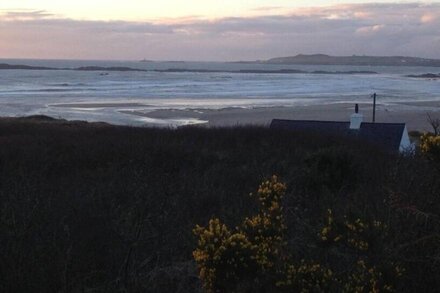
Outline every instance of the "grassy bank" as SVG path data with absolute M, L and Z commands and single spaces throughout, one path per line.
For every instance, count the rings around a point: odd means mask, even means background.
M 356 142 L 304 133 L 294 133 L 255 127 L 245 127 L 210 129 L 194 128 L 172 129 L 151 129 L 56 121 L 4 119 L 0 124 L 0 292 L 191 292 L 202 290 L 192 255 L 197 243 L 192 231 L 196 224 L 205 224 L 213 217 L 219 217 L 232 227 L 258 208 L 247 195 L 256 189 L 260 181 L 276 173 L 287 186 L 284 201 L 288 246 L 294 256 L 331 264 L 335 270 L 349 270 L 352 256 L 359 252 L 343 248 L 330 248 L 320 243 L 317 236 L 326 222 L 326 211 L 331 208 L 336 218 L 346 216 L 366 220 L 379 219 L 389 227 L 386 240 L 377 239 L 375 249 L 368 252 L 367 257 L 378 265 L 385 260 L 397 261 L 407 268 L 396 289 L 406 291 L 429 291 L 440 286 L 439 243 L 440 175 L 430 163 L 419 157 L 399 157 Z

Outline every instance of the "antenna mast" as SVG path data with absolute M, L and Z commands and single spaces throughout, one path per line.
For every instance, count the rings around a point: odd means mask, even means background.
M 376 105 L 376 96 L 377 96 L 375 92 L 372 96 L 373 98 L 373 111 L 372 122 L 375 123 L 375 119 Z

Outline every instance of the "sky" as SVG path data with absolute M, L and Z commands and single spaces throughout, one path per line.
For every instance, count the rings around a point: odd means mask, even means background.
M 372 1 L 352 0 L 348 2 L 312 0 L 246 0 L 185 0 L 111 0 L 78 0 L 74 1 L 54 0 L 0 0 L 0 58 L 80 59 L 129 60 L 149 59 L 154 60 L 224 61 L 267 59 L 273 57 L 318 53 L 334 55 L 397 55 L 440 58 L 440 1 L 419 2 L 407 1 Z

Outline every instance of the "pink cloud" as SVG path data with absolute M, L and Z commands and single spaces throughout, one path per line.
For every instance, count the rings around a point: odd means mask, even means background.
M 420 19 L 421 22 L 424 23 L 430 23 L 434 22 L 437 18 L 437 15 L 436 15 L 432 13 L 427 13 L 423 15 L 422 15 Z
M 356 33 L 361 34 L 370 34 L 378 32 L 384 28 L 386 26 L 384 25 L 379 25 L 378 24 L 371 26 L 367 26 L 359 28 L 356 31 Z
M 86 21 L 63 18 L 44 11 L 12 11 L 0 13 L 0 57 L 108 59 L 137 59 L 222 60 L 251 60 L 303 53 L 319 52 L 336 55 L 366 54 L 377 55 L 405 55 L 440 58 L 440 18 L 440 4 L 389 4 L 365 4 L 339 5 L 291 10 L 287 13 L 274 14 L 275 9 L 268 11 L 268 15 L 260 15 L 252 17 L 233 17 L 209 20 L 194 16 L 176 19 L 165 19 L 149 22 L 109 21 Z

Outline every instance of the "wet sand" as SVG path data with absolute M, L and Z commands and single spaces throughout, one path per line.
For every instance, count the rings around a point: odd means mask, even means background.
M 175 109 L 156 110 L 149 112 L 135 109 L 119 111 L 122 113 L 156 119 L 166 120 L 171 119 L 191 119 L 202 122 L 207 126 L 215 126 L 254 125 L 269 125 L 272 119 L 320 120 L 329 121 L 348 121 L 350 116 L 354 111 L 354 105 L 346 103 L 337 103 L 335 104 L 305 106 L 283 107 L 241 108 L 226 108 L 217 110 L 209 109 L 187 109 L 183 110 Z M 376 122 L 402 123 L 406 123 L 409 130 L 414 130 L 425 131 L 430 130 L 430 126 L 427 121 L 427 112 L 433 117 L 440 117 L 440 101 L 438 102 L 411 102 L 388 104 L 378 104 L 376 108 Z M 372 122 L 372 104 L 360 104 L 360 113 L 364 115 L 364 122 Z
M 101 108 L 124 107 L 144 107 L 148 106 L 148 105 L 140 103 L 60 103 L 56 104 L 53 104 L 49 105 L 50 107 L 71 108 L 82 108 L 86 109 L 91 108 Z
M 125 117 L 128 124 L 139 126 L 177 126 L 197 124 L 210 127 L 245 125 L 260 125 L 265 126 L 269 125 L 272 119 L 320 120 L 327 121 L 349 121 L 350 116 L 354 111 L 354 103 L 332 103 L 316 105 L 308 105 L 265 107 L 234 107 L 217 109 L 195 108 L 184 109 L 180 108 L 170 109 L 157 109 L 157 106 L 140 103 L 108 103 L 72 103 L 48 105 L 49 107 L 79 109 L 101 109 L 113 111 Z M 440 118 L 440 101 L 418 101 L 410 102 L 378 103 L 376 109 L 376 122 L 401 123 L 406 123 L 409 130 L 429 131 L 431 127 L 427 121 L 428 112 L 433 118 Z M 372 122 L 372 104 L 360 103 L 360 113 L 364 115 L 364 122 Z

